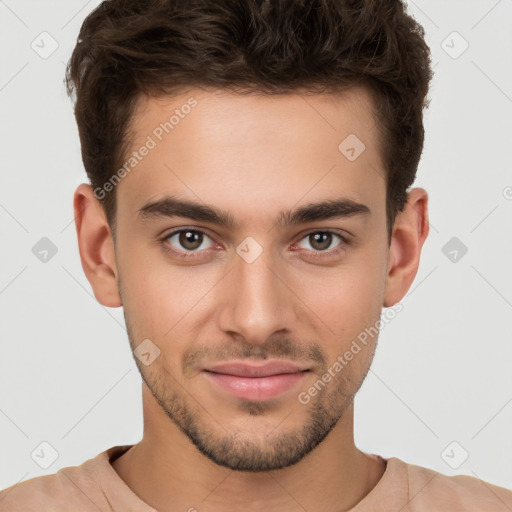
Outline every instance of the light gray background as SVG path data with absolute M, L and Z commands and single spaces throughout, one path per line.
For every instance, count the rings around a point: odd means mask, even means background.
M 382 331 L 374 364 L 356 400 L 355 437 L 359 449 L 433 468 L 445 474 L 467 474 L 512 489 L 512 201 L 512 60 L 512 0 L 417 0 L 408 2 L 413 15 L 425 28 L 435 67 L 430 109 L 425 113 L 426 143 L 416 184 L 429 190 L 431 231 L 423 251 L 419 273 L 403 303 L 403 311 Z M 137 442 L 142 434 L 141 381 L 129 350 L 121 309 L 103 308 L 94 298 L 80 264 L 72 211 L 72 194 L 77 185 L 86 179 L 70 100 L 66 96 L 62 80 L 81 22 L 98 1 L 0 1 L 0 112 L 2 169 L 0 204 L 1 246 L 0 307 L 2 311 L 0 373 L 0 488 L 71 465 L 79 464 L 110 446 Z M 42 237 L 48 237 L 59 250 L 44 264 L 31 250 Z M 468 247 L 468 252 L 454 263 L 442 251 L 453 236 Z M 30 454 L 45 453 L 38 461 L 51 461 L 51 450 L 42 441 L 52 444 L 59 456 L 47 469 L 41 468 Z M 51 41 L 40 33 L 46 30 L 58 43 L 58 50 L 44 59 L 30 46 L 38 44 L 41 52 L 51 50 Z M 459 464 L 467 451 L 470 457 L 456 469 L 449 467 Z M 455 31 L 470 45 L 460 56 L 464 42 Z

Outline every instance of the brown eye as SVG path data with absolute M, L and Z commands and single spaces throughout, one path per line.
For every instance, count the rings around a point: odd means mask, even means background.
M 175 231 L 165 238 L 174 249 L 183 252 L 194 252 L 201 248 L 201 250 L 209 248 L 214 245 L 210 238 L 204 233 L 198 230 L 182 229 L 183 230 Z
M 311 245 L 314 249 L 322 251 L 328 249 L 332 242 L 332 233 L 322 232 L 311 234 L 310 233 L 309 238 Z
M 179 235 L 178 240 L 182 247 L 188 250 L 194 250 L 201 246 L 202 240 L 202 234 L 196 232 L 190 231 L 182 231 Z
M 313 256 L 333 256 L 339 252 L 345 250 L 349 243 L 347 239 L 341 235 L 330 231 L 314 231 L 304 236 L 304 237 L 295 245 L 305 250 Z M 334 243 L 338 238 L 338 244 Z
M 325 251 L 331 248 L 333 241 L 333 237 L 335 236 L 341 239 L 341 236 L 327 231 L 316 231 L 318 232 L 313 232 L 307 235 L 299 242 L 299 246 L 303 248 L 310 249 L 307 247 L 300 246 L 304 239 L 309 243 L 310 247 L 315 251 Z

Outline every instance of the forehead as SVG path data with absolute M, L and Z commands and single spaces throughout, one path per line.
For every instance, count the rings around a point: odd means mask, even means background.
M 190 89 L 179 94 L 156 97 L 141 97 L 134 112 L 131 124 L 132 137 L 130 153 L 125 156 L 133 162 L 117 189 L 119 207 L 125 203 L 133 212 L 149 201 L 172 194 L 196 200 L 227 205 L 250 214 L 254 207 L 281 210 L 287 203 L 310 202 L 320 198 L 344 196 L 358 202 L 384 203 L 385 183 L 373 98 L 366 89 L 358 87 L 339 93 L 310 94 L 303 92 L 269 95 L 258 93 L 240 94 L 219 90 Z

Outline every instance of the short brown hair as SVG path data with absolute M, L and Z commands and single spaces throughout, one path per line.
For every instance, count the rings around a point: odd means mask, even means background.
M 402 0 L 109 0 L 101 3 L 83 22 L 76 45 L 67 67 L 65 81 L 69 96 L 75 94 L 75 115 L 79 132 L 84 166 L 93 188 L 102 187 L 122 164 L 130 143 L 128 132 L 136 103 L 141 94 L 155 95 L 168 94 L 194 86 L 230 89 L 240 92 L 257 91 L 272 94 L 291 92 L 306 88 L 316 92 L 342 89 L 359 84 L 368 87 L 376 101 L 378 125 L 387 183 L 386 208 L 388 235 L 390 239 L 396 214 L 404 208 L 408 189 L 414 181 L 424 142 L 423 110 L 429 103 L 426 98 L 432 74 L 429 48 L 424 40 L 424 29 L 408 14 Z M 115 233 L 115 188 L 101 200 L 111 229 Z

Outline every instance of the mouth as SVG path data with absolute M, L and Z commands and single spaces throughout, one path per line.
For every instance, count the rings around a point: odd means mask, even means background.
M 256 365 L 239 362 L 233 362 L 217 365 L 203 369 L 204 375 L 216 388 L 237 398 L 256 401 L 263 401 L 275 398 L 295 388 L 311 370 L 307 367 L 303 367 L 286 361 L 272 361 L 261 365 Z

